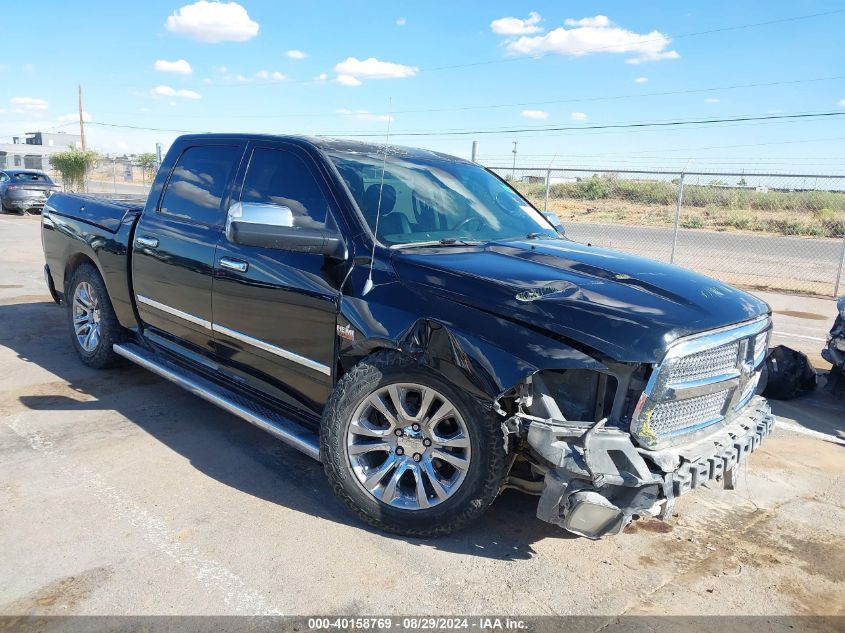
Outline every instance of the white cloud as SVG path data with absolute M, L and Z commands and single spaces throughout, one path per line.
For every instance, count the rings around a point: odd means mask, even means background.
M 353 76 L 349 75 L 342 74 L 337 76 L 336 81 L 343 85 L 352 87 L 359 86 L 363 83 Z
M 403 26 L 406 25 L 407 21 L 405 17 L 400 17 L 396 19 L 395 24 L 399 26 Z
M 10 104 L 15 107 L 15 109 L 20 111 L 29 110 L 44 110 L 48 109 L 48 102 L 43 99 L 25 96 L 23 97 L 15 97 L 10 100 Z
M 838 104 L 840 107 L 845 107 L 845 99 L 843 99 L 839 101 Z
M 549 113 L 545 111 L 539 110 L 524 110 L 520 113 L 522 117 L 532 119 L 546 119 L 549 117 Z
M 280 72 L 276 71 L 271 72 L 267 70 L 260 70 L 255 75 L 257 79 L 264 80 L 282 81 L 282 80 L 286 79 L 286 76 Z
M 520 37 L 506 42 L 506 49 L 510 54 L 540 56 L 547 54 L 557 54 L 567 56 L 582 56 L 592 53 L 634 53 L 625 63 L 637 65 L 643 62 L 679 58 L 677 51 L 668 49 L 672 39 L 658 31 L 640 34 L 617 26 L 605 16 L 599 15 L 578 20 L 568 19 L 565 23 L 573 28 L 559 27 L 542 35 Z
M 154 70 L 161 72 L 167 72 L 187 75 L 193 72 L 191 65 L 186 60 L 182 59 L 171 61 L 159 59 L 154 62 Z
M 587 119 L 588 117 L 586 113 L 580 112 L 572 112 L 570 116 L 572 120 L 577 121 L 582 121 Z
M 226 41 L 243 42 L 255 37 L 259 30 L 259 24 L 250 18 L 245 8 L 236 2 L 211 2 L 207 0 L 200 0 L 192 4 L 183 6 L 167 18 L 165 28 L 170 32 L 206 43 L 217 43 Z
M 321 73 L 314 79 L 317 81 L 325 81 L 329 78 L 328 77 L 327 73 Z
M 78 122 L 79 118 L 79 112 L 75 112 L 64 115 L 58 117 L 57 119 L 58 123 Z M 92 121 L 93 117 L 89 112 L 83 110 L 83 121 L 88 122 Z
M 648 77 L 642 76 L 641 76 L 634 79 L 635 83 L 642 84 L 648 82 Z
M 611 23 L 608 17 L 603 15 L 595 15 L 597 16 L 583 18 L 578 20 L 572 19 L 566 19 L 564 23 L 568 26 L 591 27 L 608 27 Z
M 350 57 L 334 66 L 334 70 L 338 75 L 338 81 L 347 85 L 359 85 L 362 79 L 380 79 L 413 77 L 418 72 L 418 68 L 396 63 L 379 60 L 373 57 L 364 60 L 360 60 L 354 57 Z M 348 78 L 354 78 L 358 83 L 349 83 Z
M 721 101 L 717 98 L 711 97 L 709 97 L 704 99 L 705 103 L 713 104 L 718 103 Z
M 494 20 L 490 23 L 491 30 L 495 33 L 508 36 L 525 35 L 535 33 L 542 31 L 542 27 L 538 26 L 541 20 L 541 16 L 536 12 L 530 12 L 528 18 L 522 19 L 514 17 L 505 17 Z
M 385 122 L 395 120 L 391 116 L 384 114 L 375 114 L 365 110 L 352 110 L 343 108 L 345 109 L 337 109 L 335 113 L 346 116 L 349 116 L 362 121 L 372 121 Z
M 151 91 L 152 96 L 156 98 L 169 97 L 178 97 L 193 100 L 198 100 L 202 98 L 200 94 L 194 91 L 185 89 L 175 89 L 169 86 L 164 85 L 160 85 L 153 88 Z
M 216 71 L 222 74 L 224 74 L 228 72 L 228 68 L 225 66 L 219 66 L 215 68 Z
M 287 51 L 286 56 L 292 59 L 305 59 L 308 55 L 304 51 L 293 49 Z

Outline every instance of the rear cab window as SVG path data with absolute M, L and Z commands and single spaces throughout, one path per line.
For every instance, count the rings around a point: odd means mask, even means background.
M 189 147 L 181 154 L 172 171 L 161 197 L 160 212 L 184 220 L 200 224 L 222 226 L 225 215 L 224 205 L 229 184 L 237 165 L 242 150 L 238 146 L 216 145 Z

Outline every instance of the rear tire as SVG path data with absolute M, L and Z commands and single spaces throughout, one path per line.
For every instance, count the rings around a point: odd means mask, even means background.
M 120 325 L 115 314 L 104 283 L 97 269 L 92 264 L 82 264 L 73 272 L 65 294 L 68 318 L 73 345 L 83 363 L 97 369 L 108 367 L 116 363 L 120 358 L 112 349 L 113 345 L 123 340 L 124 331 Z
M 481 515 L 498 495 L 506 471 L 507 459 L 501 427 L 492 412 L 466 393 L 454 387 L 428 368 L 397 352 L 381 352 L 361 361 L 339 381 L 325 408 L 321 431 L 321 452 L 326 473 L 335 492 L 361 519 L 379 529 L 411 537 L 442 536 L 464 527 Z

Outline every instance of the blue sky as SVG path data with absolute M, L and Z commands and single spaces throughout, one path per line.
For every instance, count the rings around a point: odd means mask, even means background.
M 842 3 L 805 0 L 758 2 L 456 2 L 392 2 L 276 0 L 239 0 L 238 4 L 163 0 L 128 3 L 92 0 L 80 3 L 41 0 L 37 13 L 38 28 L 3 28 L 4 55 L 0 60 L 0 138 L 38 129 L 78 130 L 68 119 L 76 109 L 76 83 L 84 85 L 90 147 L 103 152 L 150 151 L 158 140 L 167 146 L 178 132 L 108 127 L 103 124 L 190 131 L 250 131 L 347 134 L 385 132 L 388 107 L 392 110 L 393 141 L 468 156 L 472 140 L 480 140 L 481 156 L 487 163 L 510 164 L 513 139 L 518 141 L 518 164 L 602 167 L 710 167 L 841 172 L 845 158 L 845 117 L 663 129 L 506 133 L 460 136 L 402 136 L 402 132 L 564 126 L 845 110 L 845 12 Z M 33 25 L 33 8 L 25 2 L 4 6 L 5 24 Z M 747 28 L 733 27 L 833 11 L 838 13 Z M 774 83 L 778 85 L 733 88 L 728 86 Z

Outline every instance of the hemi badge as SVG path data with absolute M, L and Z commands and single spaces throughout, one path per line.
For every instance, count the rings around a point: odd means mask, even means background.
M 349 325 L 342 325 L 338 324 L 336 327 L 337 334 L 340 338 L 351 341 L 354 341 L 355 335 L 354 329 Z

